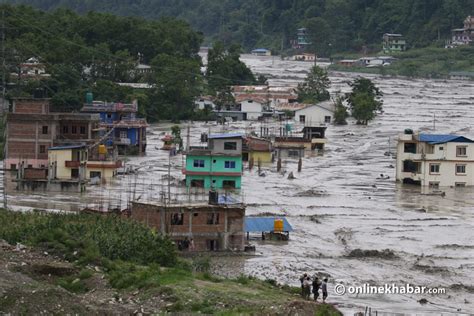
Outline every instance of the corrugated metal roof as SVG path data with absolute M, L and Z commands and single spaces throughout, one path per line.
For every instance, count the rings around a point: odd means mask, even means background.
M 51 147 L 47 150 L 60 150 L 75 149 L 84 148 L 87 146 L 83 145 L 64 145 L 66 146 L 61 146 Z
M 436 144 L 440 144 L 450 142 L 465 142 L 472 143 L 473 141 L 463 136 L 444 134 L 420 134 L 419 136 L 419 140 L 423 142 L 427 142 L 432 145 Z
M 287 220 L 283 217 L 245 217 L 245 232 L 269 232 L 274 230 L 274 223 L 275 219 L 279 219 L 283 220 L 284 226 L 282 231 L 290 232 L 294 230 Z
M 245 135 L 241 133 L 228 133 L 226 134 L 217 134 L 209 135 L 208 138 L 211 139 L 228 138 L 241 138 Z

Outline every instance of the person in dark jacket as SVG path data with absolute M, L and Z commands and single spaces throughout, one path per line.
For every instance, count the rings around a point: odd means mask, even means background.
M 318 278 L 316 277 L 315 277 L 312 283 L 312 292 L 314 296 L 314 301 L 318 301 L 317 300 L 319 296 L 319 291 L 321 284 Z

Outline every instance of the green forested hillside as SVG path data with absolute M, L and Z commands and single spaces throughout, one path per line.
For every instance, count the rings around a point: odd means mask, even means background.
M 46 10 L 64 7 L 83 13 L 93 10 L 109 12 L 120 15 L 139 16 L 151 19 L 166 16 L 176 17 L 187 21 L 197 30 L 203 32 L 209 44 L 218 39 L 226 44 L 239 43 L 247 50 L 260 46 L 277 49 L 290 47 L 290 41 L 295 35 L 296 28 L 306 26 L 312 31 L 316 51 L 325 53 L 353 50 L 359 50 L 364 46 L 378 45 L 384 32 L 399 32 L 405 34 L 411 47 L 424 47 L 448 36 L 452 28 L 460 27 L 464 18 L 470 14 L 474 14 L 474 1 L 470 0 L 256 0 L 141 0 L 137 1 L 121 0 L 10 0 L 11 3 L 27 3 Z

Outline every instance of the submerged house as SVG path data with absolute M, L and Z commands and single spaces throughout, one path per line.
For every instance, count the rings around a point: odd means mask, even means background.
M 457 135 L 427 134 L 415 134 L 410 130 L 406 130 L 404 134 L 399 135 L 397 147 L 396 180 L 401 182 L 435 188 L 448 186 L 455 187 L 474 186 L 474 141 L 466 137 Z
M 116 147 L 119 154 L 143 154 L 146 150 L 146 130 L 148 125 L 145 119 L 137 117 L 138 105 L 136 101 L 129 104 L 98 101 L 93 101 L 92 94 L 88 93 L 86 102 L 80 112 L 87 113 L 96 113 L 100 114 L 101 126 L 105 129 L 101 137 L 106 137 L 106 145 L 110 147 Z
M 306 105 L 301 108 L 294 111 L 295 114 L 294 119 L 298 122 L 303 124 L 312 126 L 323 125 L 329 124 L 333 122 L 335 109 L 334 103 L 331 101 L 326 101 L 315 104 Z
M 183 172 L 186 177 L 186 187 L 198 187 L 220 189 L 241 189 L 242 163 L 242 144 L 243 134 L 235 134 L 217 134 L 208 136 L 207 146 L 199 147 L 191 147 L 186 153 L 186 164 Z
M 271 141 L 267 139 L 250 136 L 244 138 L 242 154 L 242 161 L 252 161 L 255 163 L 261 162 L 262 163 L 268 163 L 272 162 L 273 152 Z

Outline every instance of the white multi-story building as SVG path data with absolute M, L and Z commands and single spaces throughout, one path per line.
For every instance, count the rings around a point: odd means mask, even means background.
M 411 132 L 399 135 L 397 150 L 396 179 L 401 182 L 421 185 L 435 188 L 440 187 L 461 187 L 474 185 L 474 141 L 463 136 L 453 135 L 425 134 L 414 134 Z

